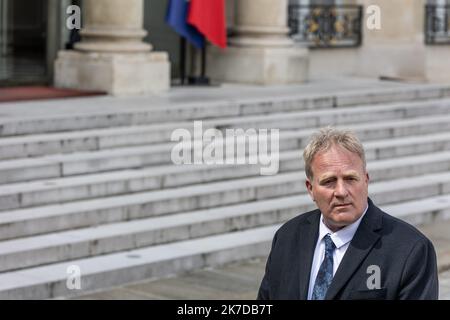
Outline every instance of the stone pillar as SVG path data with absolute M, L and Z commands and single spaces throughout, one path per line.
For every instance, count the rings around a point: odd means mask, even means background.
M 288 10 L 288 0 L 283 0 L 236 0 L 235 24 L 233 30 L 234 36 L 229 39 L 229 47 L 223 50 L 210 46 L 208 53 L 208 74 L 212 79 L 221 81 L 268 85 L 273 84 L 299 83 L 306 81 L 308 74 L 308 49 L 301 47 L 295 47 L 293 42 L 288 36 L 287 18 Z
M 102 91 L 115 95 L 159 93 L 168 90 L 170 83 L 170 67 L 167 52 L 153 52 L 151 45 L 143 42 L 146 32 L 143 28 L 143 0 L 83 0 L 83 28 L 80 32 L 82 40 L 75 45 L 75 50 L 69 51 L 60 51 L 55 64 L 55 85 L 58 87 Z
M 426 48 L 424 42 L 424 26 L 425 0 L 394 1 L 390 0 L 360 0 L 359 3 L 363 4 L 366 11 L 369 5 L 375 5 L 380 8 L 381 18 L 381 29 L 375 29 L 371 30 L 366 27 L 366 20 L 371 16 L 366 14 L 363 23 L 363 45 L 360 50 L 359 55 L 360 56 L 357 74 L 364 76 L 377 77 L 385 77 L 397 79 L 422 81 L 426 79 L 426 71 L 425 67 L 426 53 Z

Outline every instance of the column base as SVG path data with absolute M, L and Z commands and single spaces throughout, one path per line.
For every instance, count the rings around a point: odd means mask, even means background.
M 55 62 L 54 83 L 56 87 L 86 90 L 103 91 L 113 95 L 131 95 L 160 93 L 168 90 L 170 86 L 170 65 L 166 52 L 154 52 L 134 54 L 108 53 L 87 53 L 75 51 L 59 51 L 57 60 Z
M 231 46 L 224 50 L 214 47 L 209 47 L 207 61 L 208 76 L 213 80 L 217 81 L 267 85 L 302 83 L 307 81 L 309 72 L 308 49 L 304 48 L 290 47 L 239 47 Z

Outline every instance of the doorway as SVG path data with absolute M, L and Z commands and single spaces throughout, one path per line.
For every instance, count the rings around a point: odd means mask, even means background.
M 0 0 L 0 86 L 21 85 L 27 84 L 46 83 L 47 79 L 46 54 L 47 38 L 47 0 Z

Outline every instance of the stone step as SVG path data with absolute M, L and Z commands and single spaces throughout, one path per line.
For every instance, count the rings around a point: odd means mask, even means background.
M 0 161 L 0 184 L 4 184 L 43 179 L 51 179 L 68 176 L 103 172 L 107 171 L 138 168 L 154 165 L 158 165 L 171 163 L 171 150 L 175 143 L 114 149 L 91 152 L 80 152 L 75 154 L 53 155 L 35 158 L 8 160 Z M 379 123 L 363 124 L 344 126 L 349 129 L 354 130 L 363 141 L 369 141 L 375 139 L 391 139 L 399 137 L 405 137 L 407 146 L 398 149 L 394 147 L 390 150 L 386 150 L 386 155 L 408 155 L 408 149 L 415 148 L 413 139 L 408 140 L 408 136 L 428 134 L 438 132 L 444 136 L 437 137 L 435 142 L 427 141 L 428 147 L 421 143 L 428 138 L 416 138 L 418 144 L 422 144 L 422 152 L 434 151 L 438 148 L 445 148 L 447 144 L 445 136 L 450 129 L 450 115 L 446 116 L 435 116 L 404 120 L 386 121 Z M 280 132 L 280 150 L 293 150 L 304 147 L 314 129 Z
M 260 175 L 261 165 L 244 164 L 226 165 L 204 165 L 178 166 L 170 165 L 131 170 L 114 171 L 105 173 L 61 178 L 50 180 L 43 180 L 12 184 L 0 185 L 0 210 L 7 210 L 96 198 L 177 187 L 210 182 L 256 176 Z M 414 175 L 450 170 L 450 133 L 433 135 L 367 142 L 366 147 L 366 157 L 372 181 L 397 178 Z M 302 150 L 284 151 L 279 154 L 279 172 L 303 171 Z M 391 156 L 404 155 L 396 159 L 385 159 Z M 438 150 L 448 150 L 439 152 L 432 152 Z
M 163 142 L 169 142 L 172 132 L 180 127 L 193 132 L 193 122 L 170 122 L 149 125 L 80 131 L 5 138 L 0 139 L 0 160 L 41 156 L 44 155 L 85 151 L 90 151 Z M 274 113 L 267 115 L 231 117 L 208 120 L 203 121 L 203 130 L 215 127 L 224 128 L 228 127 L 257 128 L 266 128 L 273 127 L 283 129 L 289 129 L 298 128 L 300 122 L 303 128 L 328 125 L 348 124 L 354 122 L 363 122 L 380 120 L 417 117 L 421 115 L 446 114 L 450 111 L 450 100 L 430 100 L 432 101 L 407 102 L 382 105 L 364 106 L 364 108 L 344 108 L 328 110 L 316 110 L 304 112 Z
M 7 211 L 0 214 L 0 239 L 4 240 L 60 231 L 123 221 L 167 215 L 182 212 L 219 207 L 292 195 L 300 195 L 306 193 L 304 173 L 291 172 L 267 177 L 257 177 L 210 183 L 177 188 L 89 200 L 69 202 L 62 204 Z M 374 194 L 374 198 L 381 203 L 397 201 L 402 201 L 445 194 L 450 191 L 450 172 L 440 173 L 431 174 L 373 183 L 369 188 Z
M 0 271 L 15 269 L 103 254 L 142 247 L 224 233 L 253 228 L 285 221 L 293 217 L 300 212 L 304 212 L 313 209 L 315 205 L 307 194 L 298 195 L 202 210 L 152 218 L 148 218 L 44 235 L 0 242 Z M 399 179 L 371 184 L 370 189 L 371 197 L 380 205 L 384 204 L 445 194 L 450 192 L 450 171 L 442 175 L 441 181 L 439 175 L 427 175 L 411 178 Z M 399 185 L 402 188 L 403 196 L 398 198 Z M 405 186 L 418 184 L 418 188 Z
M 181 121 L 219 117 L 227 117 L 266 113 L 271 113 L 275 110 L 282 112 L 323 109 L 370 104 L 390 103 L 398 101 L 413 101 L 445 98 L 450 96 L 450 87 L 443 85 L 412 85 L 408 87 L 362 89 L 349 92 L 322 94 L 275 95 L 236 99 L 232 97 L 226 100 L 211 100 L 200 103 L 185 102 L 151 106 L 146 105 L 125 109 L 112 107 L 105 111 L 84 110 L 79 112 L 72 111 L 55 114 L 55 108 L 49 109 L 43 108 L 40 113 L 46 116 L 41 116 L 21 114 L 19 119 L 6 116 L 0 118 L 0 137 L 56 132 L 73 131 L 140 125 L 174 121 Z M 136 101 L 137 106 L 143 103 Z
M 165 142 L 169 142 L 173 131 L 180 128 L 193 132 L 193 122 L 169 122 L 148 125 L 68 132 L 4 138 L 0 139 L 0 160 L 31 157 L 53 154 L 68 153 L 83 151 L 91 151 Z M 395 103 L 383 105 L 352 107 L 324 110 L 305 111 L 301 112 L 277 113 L 258 115 L 242 115 L 238 117 L 226 117 L 203 120 L 203 130 L 216 127 L 221 129 L 230 128 L 265 128 L 298 129 L 300 123 L 303 128 L 322 126 L 331 124 L 336 125 L 350 124 L 356 122 L 379 121 L 406 118 L 413 118 L 423 115 L 448 114 L 450 110 L 450 99 Z
M 267 256 L 274 233 L 280 227 L 279 223 L 268 226 L 194 239 L 98 256 L 3 273 L 0 274 L 0 299 L 44 299 L 82 295 L 99 289 L 103 289 L 139 281 L 168 276 L 206 267 L 215 267 L 228 263 L 245 259 Z M 427 218 L 438 219 L 450 213 L 450 195 L 435 197 L 392 205 L 382 205 L 381 208 L 391 214 L 405 220 L 413 220 L 417 223 Z M 70 290 L 67 286 L 70 268 L 75 266 L 81 273 L 81 290 Z
M 367 105 L 356 107 L 351 107 L 331 109 L 283 113 L 275 113 L 259 115 L 232 117 L 227 117 L 202 121 L 207 126 L 213 126 L 220 129 L 231 128 L 262 128 L 293 129 L 321 127 L 329 125 L 339 125 L 366 122 L 370 122 L 388 120 L 413 118 L 428 115 L 448 115 L 450 110 L 450 99 L 440 99 L 436 100 L 411 102 L 406 102 L 378 105 Z
M 53 133 L 28 135 L 22 136 L 4 137 L 0 139 L 0 160 L 31 157 L 54 154 L 69 153 L 84 151 L 94 151 L 122 147 L 157 143 L 159 142 L 170 141 L 171 133 L 179 127 L 189 129 L 193 128 L 193 122 L 167 122 L 167 123 L 138 126 L 122 127 L 76 131 L 72 131 Z
M 141 219 L 49 234 L 0 242 L 0 272 L 57 262 L 139 248 L 172 242 L 243 230 L 278 223 L 286 220 L 305 210 L 310 210 L 315 206 L 306 195 L 279 198 L 204 210 L 200 210 L 160 217 Z
M 435 116 L 424 116 L 417 118 L 397 120 L 388 120 L 380 122 L 373 122 L 356 124 L 340 125 L 334 126 L 337 128 L 354 131 L 358 136 L 361 141 L 368 141 L 386 139 L 391 139 L 401 137 L 415 136 L 427 134 L 440 133 L 444 134 L 450 131 L 450 115 L 439 115 Z M 317 131 L 317 127 L 312 129 L 294 130 L 288 130 L 280 131 L 280 149 L 283 149 L 284 139 L 297 139 L 296 147 L 302 147 L 306 146 L 311 135 Z M 292 148 L 293 142 L 287 143 L 286 148 Z
M 450 95 L 448 89 L 442 85 L 434 85 L 423 87 L 420 84 L 416 89 L 412 88 L 399 88 L 373 89 L 366 91 L 357 89 L 352 92 L 345 92 L 337 94 L 335 100 L 335 106 L 343 106 L 356 105 L 368 103 L 372 104 L 383 103 L 388 103 L 396 101 L 415 101 L 427 99 L 444 98 Z
M 240 179 L 155 191 L 146 192 L 88 200 L 70 202 L 62 204 L 6 211 L 0 214 L 0 239 L 15 238 L 30 235 L 77 228 L 155 216 L 179 212 L 210 208 L 286 195 L 295 190 L 300 190 L 305 187 L 300 185 L 304 174 L 296 173 L 289 173 L 275 176 Z
M 58 297 L 67 297 L 84 294 L 100 288 L 107 288 L 144 279 L 156 278 L 204 267 L 221 265 L 229 262 L 242 260 L 254 257 L 265 256 L 270 248 L 270 239 L 278 226 L 271 226 L 265 228 L 215 236 L 172 244 L 100 256 L 93 258 L 74 260 L 67 263 L 61 263 L 5 273 L 0 274 L 0 299 L 46 299 Z M 67 286 L 69 274 L 74 266 L 81 271 L 81 290 L 70 290 Z

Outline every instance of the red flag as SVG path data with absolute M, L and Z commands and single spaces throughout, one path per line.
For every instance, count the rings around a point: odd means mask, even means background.
M 210 42 L 222 48 L 226 48 L 227 44 L 225 13 L 225 7 L 224 0 L 191 0 L 188 18 L 188 23 L 196 27 L 198 31 L 204 35 Z

